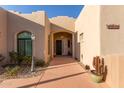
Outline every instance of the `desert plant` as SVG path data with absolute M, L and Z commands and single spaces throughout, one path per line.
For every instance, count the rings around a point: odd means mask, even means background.
M 92 64 L 95 69 L 96 70 L 91 70 L 91 76 L 93 81 L 97 83 L 101 82 L 103 80 L 104 70 L 105 68 L 104 63 L 104 59 L 99 57 L 100 56 L 97 56 L 93 58 L 93 64 Z
M 9 54 L 11 62 L 17 63 L 18 59 L 18 55 L 17 52 L 11 51 L 13 52 L 9 52 Z
M 24 56 L 23 59 L 23 63 L 30 65 L 32 60 L 32 57 L 30 56 Z
M 21 68 L 18 66 L 14 66 L 16 67 L 6 67 L 5 70 L 7 72 L 5 72 L 7 76 L 17 76 L 17 75 Z
M 93 58 L 93 68 L 94 66 L 95 70 L 93 70 L 96 75 L 102 75 L 104 71 L 104 62 L 102 57 L 101 60 L 99 56 L 97 56 Z
M 35 66 L 41 66 L 41 67 L 45 66 L 45 61 L 41 59 L 36 59 L 35 57 Z
M 17 58 L 18 65 L 21 65 L 22 61 L 23 63 L 24 57 L 23 55 L 22 55 L 18 55 Z

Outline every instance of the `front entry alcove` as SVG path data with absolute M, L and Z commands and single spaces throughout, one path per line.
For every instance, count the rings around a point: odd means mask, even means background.
M 62 56 L 72 56 L 72 34 L 65 32 L 57 32 L 59 33 L 55 33 L 54 36 L 54 56 L 59 56 L 57 55 Z

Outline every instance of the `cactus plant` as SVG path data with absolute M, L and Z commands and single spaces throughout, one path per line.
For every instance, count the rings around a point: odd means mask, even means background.
M 95 74 L 100 75 L 102 75 L 104 71 L 104 62 L 102 57 L 101 60 L 99 56 L 97 56 L 93 58 L 93 66 L 95 69 Z
M 95 69 L 96 70 L 91 70 L 91 76 L 93 81 L 98 83 L 102 81 L 104 73 L 105 68 L 104 63 L 104 59 L 99 57 L 100 56 L 95 56 L 97 57 L 93 57 L 93 64 L 92 64 Z

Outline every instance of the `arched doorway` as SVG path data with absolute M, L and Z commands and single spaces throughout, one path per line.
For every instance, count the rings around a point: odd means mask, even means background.
M 72 34 L 65 32 L 56 32 L 58 33 L 54 33 L 54 56 L 60 55 L 65 56 L 72 56 Z
M 22 32 L 17 35 L 17 50 L 20 56 L 21 55 L 28 56 L 32 56 L 32 46 L 31 33 L 26 31 Z

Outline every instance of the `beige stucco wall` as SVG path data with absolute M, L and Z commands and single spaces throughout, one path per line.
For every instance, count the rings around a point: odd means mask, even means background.
M 7 55 L 7 12 L 3 10 L 0 10 L 0 54 L 1 54 L 6 57 Z
M 122 85 L 124 82 L 123 78 L 124 78 L 123 72 L 123 67 L 122 66 L 124 65 L 123 60 L 124 62 L 124 56 L 113 54 L 114 55 L 109 55 L 103 56 L 105 61 L 105 65 L 107 65 L 107 72 L 106 83 L 111 87 L 122 87 Z M 120 71 L 121 69 L 122 71 Z
M 52 45 L 49 45 L 49 44 L 48 40 L 51 32 L 50 26 L 51 28 L 50 22 L 45 12 L 45 43 L 44 41 L 45 49 L 45 53 L 44 51 L 45 55 L 45 59 L 47 63 L 50 59 L 51 58 L 51 54 L 49 54 L 48 49 L 49 51 L 48 47 Z
M 101 53 L 102 55 L 113 54 L 124 54 L 124 20 L 123 22 L 124 18 L 123 16 L 124 14 L 124 6 L 118 5 L 119 6 L 114 6 L 110 5 L 112 6 L 102 6 L 101 9 Z M 108 24 L 113 24 L 120 25 L 120 29 L 107 29 L 106 25 Z
M 45 60 L 46 60 L 45 56 L 47 51 L 45 49 L 46 45 L 45 44 L 45 38 L 46 40 L 45 36 L 46 38 L 45 29 L 46 29 L 45 24 L 46 23 L 45 20 L 46 19 L 45 16 L 45 12 L 43 11 L 37 11 L 39 12 L 34 12 L 31 14 L 20 14 L 16 12 L 8 12 L 8 16 L 7 14 L 8 20 L 8 37 L 7 35 L 8 39 L 8 51 L 17 50 L 17 34 L 20 32 L 24 31 L 28 31 L 34 34 L 36 38 L 34 42 L 34 46 L 33 51 L 34 49 L 34 54 L 37 58 L 41 58 Z
M 70 34 L 71 33 L 75 31 L 75 26 L 74 22 L 75 24 L 75 19 L 71 17 L 65 16 L 56 16 L 58 17 L 54 17 L 49 19 L 52 25 L 51 24 L 51 29 L 52 33 L 54 31 L 65 31 L 69 32 L 70 30 Z
M 80 42 L 80 60 L 83 64 L 87 65 L 86 64 L 91 66 L 92 69 L 92 60 L 94 56 L 99 55 L 100 55 L 100 6 L 84 6 L 84 7 L 76 21 L 75 25 L 75 29 L 78 33 L 78 42 Z M 83 33 L 83 37 L 81 41 L 80 39 L 80 34 Z
M 75 32 L 75 56 L 76 60 L 80 61 L 80 42 L 78 42 L 78 32 Z M 75 31 L 76 31 L 76 30 L 75 29 Z
M 124 88 L 124 73 L 123 75 L 124 71 L 124 66 L 123 68 L 124 64 L 124 55 L 120 54 L 113 54 L 109 55 L 103 56 L 105 60 L 105 65 L 107 65 L 107 72 L 106 83 L 111 87 L 120 87 Z
M 124 16 L 123 18 L 124 12 L 124 6 L 118 5 L 120 6 L 114 6 L 110 5 L 112 6 L 101 6 L 101 54 L 105 59 L 105 64 L 106 64 L 108 69 L 108 73 L 106 81 L 111 87 L 124 87 L 124 74 L 123 76 L 124 66 L 123 68 L 124 64 L 123 65 L 124 57 L 124 23 L 123 25 Z M 108 24 L 113 24 L 120 25 L 120 29 L 107 29 L 106 25 Z

